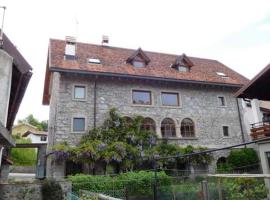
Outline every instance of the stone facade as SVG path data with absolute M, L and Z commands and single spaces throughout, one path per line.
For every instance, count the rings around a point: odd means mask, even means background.
M 35 200 L 41 200 L 45 198 L 42 198 L 41 190 L 42 182 L 37 182 L 33 183 L 23 181 L 25 182 L 9 183 L 0 183 L 0 200 L 18 200 L 22 199 Z M 67 181 L 59 181 L 60 186 L 61 185 L 64 197 L 67 197 L 67 193 L 72 191 L 71 190 L 72 186 L 71 182 Z
M 183 145 L 187 145 L 202 146 L 210 148 L 216 148 L 241 143 L 242 138 L 237 105 L 237 100 L 233 96 L 235 89 L 227 87 L 186 84 L 176 84 L 161 82 L 141 82 L 129 80 L 110 79 L 98 78 L 96 81 L 96 119 L 97 126 L 101 125 L 108 115 L 108 111 L 112 108 L 116 108 L 121 115 L 126 116 L 134 116 L 139 115 L 152 118 L 155 122 L 157 135 L 161 138 L 161 123 L 164 118 L 172 118 L 176 127 L 176 137 L 168 140 L 172 143 Z M 65 141 L 72 145 L 76 145 L 83 133 L 72 133 L 72 119 L 75 117 L 84 117 L 86 120 L 87 130 L 94 127 L 94 79 L 86 76 L 72 75 L 54 73 L 52 82 L 50 106 L 49 135 L 49 147 L 54 144 Z M 143 105 L 132 105 L 132 89 L 151 91 L 152 99 L 152 105 L 147 106 Z M 161 105 L 161 92 L 167 91 L 179 93 L 180 103 L 180 107 L 166 107 Z M 195 138 L 182 138 L 180 128 L 181 122 L 184 118 L 188 118 L 192 119 L 195 125 Z M 86 99 L 82 101 L 73 100 L 73 93 L 74 85 L 82 85 L 86 86 Z M 218 106 L 218 96 L 224 97 L 225 101 L 225 107 Z M 229 126 L 229 136 L 224 138 L 222 126 Z M 47 171 L 53 171 L 49 165 Z

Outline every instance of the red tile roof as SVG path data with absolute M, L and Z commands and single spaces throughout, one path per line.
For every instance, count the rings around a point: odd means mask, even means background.
M 102 73 L 118 75 L 130 75 L 139 77 L 142 76 L 152 78 L 157 78 L 179 80 L 183 80 L 199 82 L 206 82 L 211 84 L 234 85 L 241 87 L 243 85 L 248 82 L 248 79 L 229 68 L 223 64 L 215 60 L 206 59 L 191 57 L 187 58 L 192 62 L 193 66 L 191 67 L 189 72 L 180 72 L 170 67 L 180 55 L 176 55 L 144 51 L 143 51 L 150 60 L 150 62 L 143 68 L 137 68 L 126 62 L 128 58 L 132 56 L 137 50 L 106 46 L 82 43 L 76 43 L 76 60 L 65 60 L 64 57 L 66 41 L 64 40 L 60 40 L 50 39 L 48 67 L 46 78 L 50 75 L 49 70 L 70 71 L 82 71 L 90 73 L 97 73 L 102 74 Z M 96 58 L 100 60 L 102 64 L 90 64 L 86 61 L 90 58 Z M 221 72 L 227 75 L 230 78 L 223 78 L 215 73 L 217 72 Z M 47 104 L 46 98 L 48 98 L 48 95 L 45 90 L 44 95 L 43 103 Z M 48 81 L 44 86 L 48 85 Z

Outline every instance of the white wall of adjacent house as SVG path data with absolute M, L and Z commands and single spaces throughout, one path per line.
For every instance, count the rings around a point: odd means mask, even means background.
M 1 50 L 0 51 L 0 122 L 6 127 L 7 118 L 9 102 L 10 92 L 11 88 L 12 70 L 12 66 L 13 58 L 6 53 L 5 51 Z
M 243 112 L 243 118 L 244 126 L 246 133 L 250 133 L 251 124 L 257 123 L 262 121 L 263 117 L 263 114 L 260 109 L 260 101 L 256 100 L 258 99 L 254 99 L 250 101 L 250 103 L 243 100 L 242 102 Z
M 42 136 L 40 135 L 29 134 L 26 138 L 27 138 L 31 139 L 31 142 L 34 143 L 47 143 L 47 135 L 46 137 L 46 141 L 42 141 Z

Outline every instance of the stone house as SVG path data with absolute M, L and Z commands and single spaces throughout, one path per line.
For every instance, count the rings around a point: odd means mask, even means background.
M 50 110 L 48 134 L 48 152 L 51 146 L 64 141 L 74 145 L 79 141 L 82 135 L 92 128 L 102 124 L 110 109 L 114 107 L 124 116 L 130 117 L 136 115 L 145 117 L 144 127 L 155 131 L 160 139 L 166 138 L 169 142 L 184 145 L 204 146 L 210 148 L 217 148 L 240 143 L 248 139 L 243 131 L 240 109 L 238 100 L 232 95 L 247 82 L 246 78 L 216 60 L 191 57 L 184 54 L 176 55 L 145 51 L 140 48 L 136 50 L 109 46 L 107 38 L 103 38 L 102 45 L 80 43 L 70 36 L 65 40 L 59 40 L 51 39 L 49 45 L 43 100 L 43 105 L 50 105 Z M 65 164 L 56 164 L 48 157 L 47 164 L 47 176 L 65 176 Z
M 4 33 L 1 39 L 0 60 L 0 179 L 6 178 L 8 174 L 8 166 L 10 162 L 8 158 L 10 150 L 10 147 L 15 146 L 15 142 L 11 136 L 11 130 L 17 113 L 25 92 L 28 84 L 32 75 L 31 67 L 17 49 L 8 38 Z

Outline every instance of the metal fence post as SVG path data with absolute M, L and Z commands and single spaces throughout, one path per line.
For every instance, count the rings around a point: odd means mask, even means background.
M 201 184 L 203 195 L 203 199 L 205 200 L 209 200 L 209 193 L 208 182 L 205 180 L 201 182 Z
M 218 181 L 218 188 L 219 200 L 223 200 L 222 191 L 221 179 L 219 176 Z

